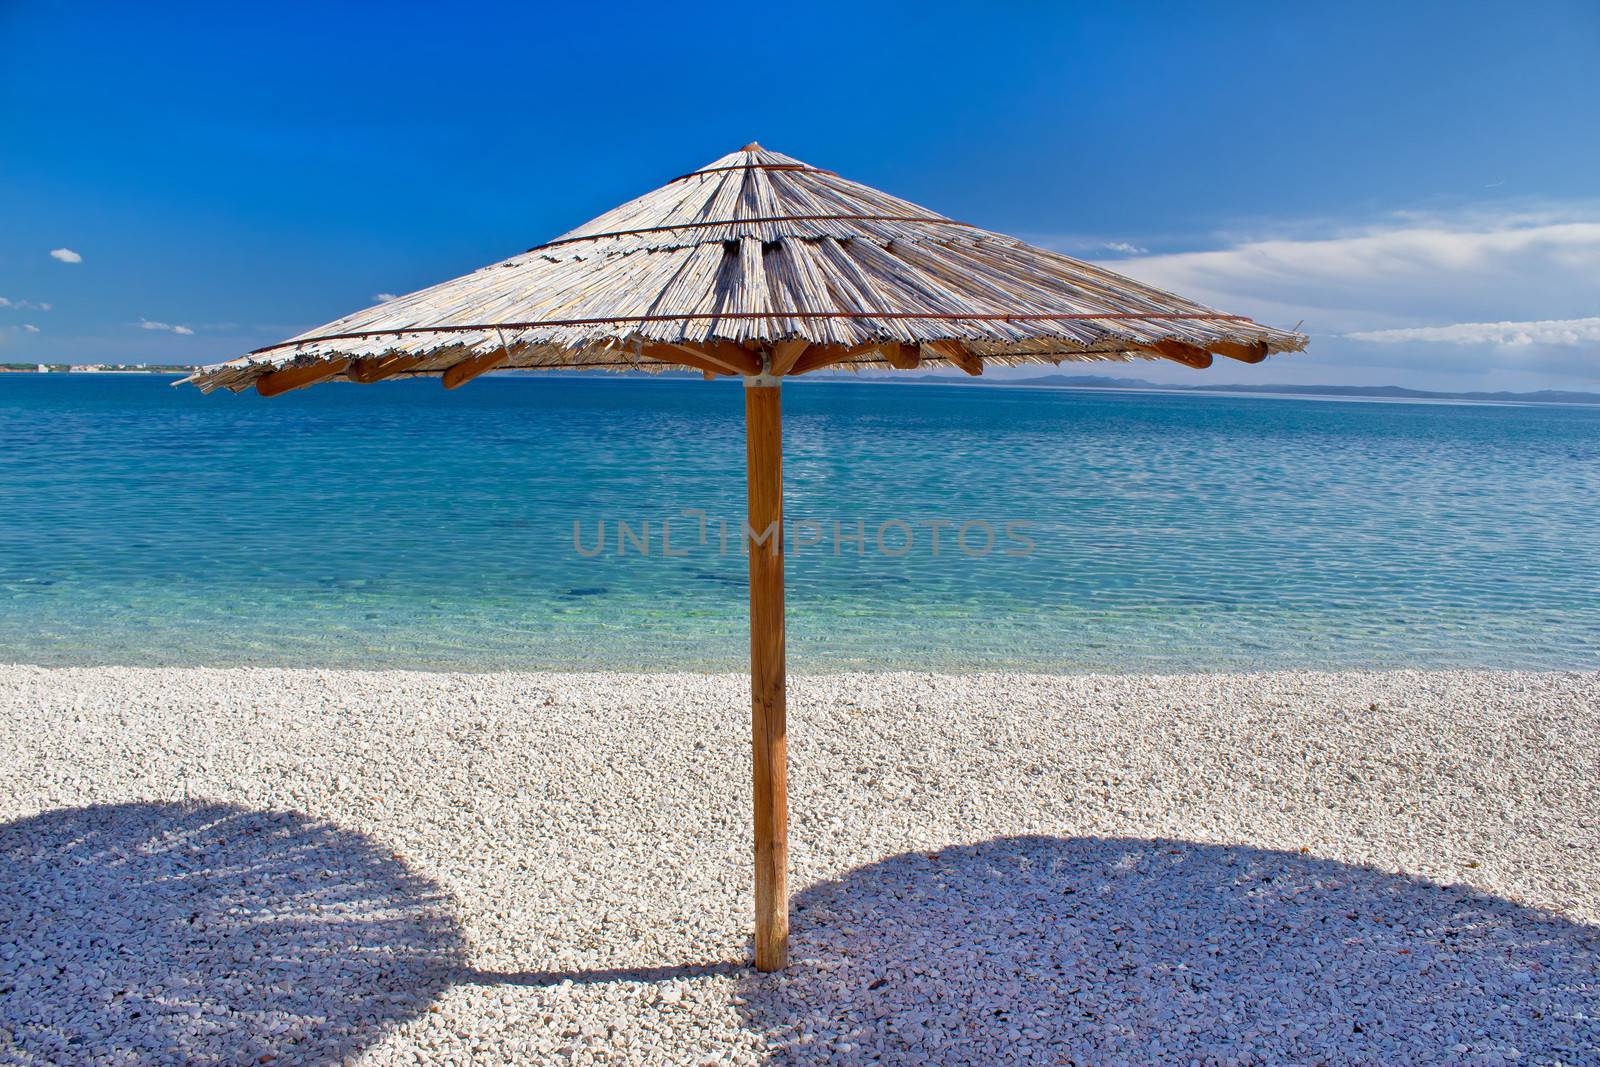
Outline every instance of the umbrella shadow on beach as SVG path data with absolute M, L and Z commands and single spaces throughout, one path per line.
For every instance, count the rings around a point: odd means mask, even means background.
M 446 893 L 368 837 L 295 813 L 256 811 L 221 803 L 135 803 L 57 810 L 0 826 L 0 1062 L 67 1063 L 113 1054 L 134 1062 L 230 1063 L 334 1063 L 379 1041 L 391 1027 L 423 1012 L 459 971 L 466 955 L 463 938 Z
M 806 890 L 794 901 L 791 968 L 782 975 L 749 975 L 742 990 L 746 1023 L 770 1037 L 776 1063 L 1191 1062 L 1600 1062 L 1600 930 L 1474 891 L 1292 853 L 1164 840 L 1019 837 L 891 858 Z

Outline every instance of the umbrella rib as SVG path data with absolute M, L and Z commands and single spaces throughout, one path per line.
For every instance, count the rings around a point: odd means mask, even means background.
M 281 349 L 331 341 L 425 333 L 482 332 L 502 328 L 524 330 L 531 329 L 608 324 L 689 321 L 701 319 L 761 319 L 783 317 L 810 319 L 857 319 L 1022 322 L 1125 320 L 1192 320 L 1254 322 L 1247 316 L 1212 313 L 1074 313 L 1050 314 L 1008 313 L 961 313 L 850 311 L 805 311 L 784 309 L 758 312 L 701 312 L 481 324 L 449 325 L 356 331 L 300 338 L 253 350 L 250 354 L 256 355 Z
M 775 170 L 822 174 L 837 177 L 836 172 L 803 164 L 745 164 L 721 167 L 711 167 L 681 175 L 666 183 L 668 185 L 691 178 L 709 174 L 739 170 Z
M 945 225 L 987 232 L 982 227 L 938 216 L 843 214 L 773 216 L 691 222 L 636 229 L 611 231 L 557 239 L 528 249 L 523 255 L 566 244 L 611 238 L 692 229 L 726 226 L 789 222 L 857 221 L 919 223 Z
M 641 359 L 598 360 L 569 364 L 542 364 L 500 367 L 499 370 L 568 372 L 575 370 L 598 369 L 629 369 L 652 373 L 662 370 L 688 370 L 687 365 L 665 360 Z M 1110 355 L 1139 350 L 1126 348 L 1084 348 L 1074 349 L 1030 350 L 1025 355 L 1047 359 L 1058 356 L 1064 359 L 1092 355 Z M 840 367 L 870 365 L 892 366 L 887 359 L 875 356 L 870 348 L 858 357 L 832 365 Z M 442 373 L 442 368 L 400 372 L 392 376 L 395 380 L 436 377 Z M 1004 353 L 987 353 L 984 357 L 998 356 L 1004 359 Z M 632 354 L 625 348 L 615 348 L 627 356 Z

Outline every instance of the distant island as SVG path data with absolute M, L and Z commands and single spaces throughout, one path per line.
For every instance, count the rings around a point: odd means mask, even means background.
M 1368 386 L 1252 384 L 1179 385 L 1153 383 L 1142 379 L 1087 375 L 1050 374 L 1030 378 L 993 380 L 988 384 L 1008 386 L 1042 386 L 1093 389 L 1310 396 L 1408 400 L 1441 400 L 1487 402 L 1583 404 L 1600 404 L 1600 394 L 1574 391 L 1546 390 L 1527 392 L 1455 392 L 1420 390 L 1394 386 Z M 971 380 L 944 376 L 922 375 L 915 380 L 953 384 Z
M 1539 403 L 1600 405 L 1600 393 L 1560 390 L 1477 392 L 1458 392 L 1423 390 L 1394 386 L 1292 385 L 1288 384 L 1222 384 L 1200 385 L 1160 384 L 1141 379 L 1093 375 L 1072 375 L 1056 373 L 1016 379 L 989 378 L 928 374 L 915 375 L 877 371 L 858 373 L 839 370 L 806 375 L 807 380 L 825 382 L 853 381 L 866 383 L 931 384 L 1012 387 L 1016 386 L 1114 390 L 1324 397 L 1387 400 L 1422 400 L 1506 403 Z M 669 370 L 649 374 L 631 371 L 564 369 L 515 369 L 499 372 L 504 375 L 595 378 L 610 377 L 668 379 L 701 379 L 701 372 Z

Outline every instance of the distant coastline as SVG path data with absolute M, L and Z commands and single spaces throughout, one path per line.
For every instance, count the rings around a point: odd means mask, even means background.
M 56 364 L 9 362 L 0 364 L 0 373 L 52 374 L 83 373 L 150 374 L 165 375 L 188 374 L 197 368 L 192 366 L 159 364 Z
M 886 382 L 987 387 L 1033 387 L 1116 391 L 1146 391 L 1160 393 L 1186 393 L 1409 401 L 1438 401 L 1492 403 L 1532 403 L 1580 405 L 1600 405 L 1600 393 L 1562 390 L 1471 392 L 1421 390 L 1395 386 L 1342 386 L 1336 385 L 1242 384 L 1193 385 L 1155 383 L 1142 379 L 1056 374 L 1014 379 L 981 379 L 950 375 L 864 375 L 841 373 L 816 375 L 818 381 Z
M 1110 378 L 1104 374 L 1041 374 L 1035 378 L 967 378 L 950 374 L 851 373 L 842 371 L 805 376 L 813 382 L 869 382 L 873 384 L 921 384 L 927 386 L 1049 387 L 1053 389 L 1103 389 L 1112 392 L 1183 392 L 1187 394 L 1251 394 L 1263 397 L 1330 397 L 1351 400 L 1448 400 L 1477 403 L 1572 403 L 1576 405 L 1600 405 L 1600 394 L 1564 389 L 1541 389 L 1530 392 L 1448 392 L 1431 389 L 1410 389 L 1400 386 L 1214 386 L 1167 386 L 1139 378 Z M 514 370 L 500 373 L 561 378 L 595 378 L 615 371 L 560 371 Z M 623 378 L 700 379 L 699 371 L 663 371 L 657 374 L 624 373 Z
M 1016 379 L 976 378 L 953 375 L 837 372 L 808 375 L 806 380 L 824 382 L 966 385 L 997 387 L 1043 387 L 1175 393 L 1240 394 L 1380 400 L 1443 401 L 1492 403 L 1547 403 L 1600 406 L 1600 393 L 1560 390 L 1473 392 L 1422 390 L 1396 386 L 1369 386 L 1254 384 L 1187 385 L 1154 383 L 1144 379 L 1089 375 L 1052 374 Z M 700 380 L 700 372 L 665 371 L 653 374 L 605 371 L 515 369 L 498 373 L 519 376 L 547 376 L 593 378 L 608 376 L 665 379 Z
M 1378 400 L 1600 405 L 1600 393 L 1565 390 L 1509 391 L 1440 391 L 1391 386 L 1296 385 L 1284 384 L 1227 384 L 1193 385 L 1154 383 L 1144 379 L 1089 375 L 1050 374 L 1018 379 L 975 379 L 947 375 L 857 374 L 839 372 L 811 376 L 810 380 L 828 382 L 851 381 L 869 383 L 1014 386 L 1124 391 L 1314 397 Z M 13 362 L 0 364 L 0 374 L 13 373 L 183 375 L 197 370 L 196 366 L 160 364 L 43 364 Z M 651 374 L 624 371 L 516 368 L 494 373 L 493 377 L 510 376 L 527 377 L 627 378 L 700 380 L 700 372 L 665 371 Z
M 1369 399 L 1423 400 L 1530 403 L 1600 404 L 1600 394 L 1565 390 L 1541 390 L 1529 392 L 1460 392 L 1421 390 L 1395 386 L 1369 386 L 1249 384 L 1184 385 L 1152 383 L 1143 379 L 1115 378 L 1105 376 L 1052 374 L 1037 377 L 1003 381 L 995 384 L 1120 390 L 1342 397 Z

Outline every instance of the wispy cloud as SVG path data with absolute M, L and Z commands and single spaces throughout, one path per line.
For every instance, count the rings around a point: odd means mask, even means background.
M 1128 255 L 1142 255 L 1147 253 L 1148 249 L 1136 245 L 1125 241 L 1108 241 L 1103 243 L 1103 249 Z
M 138 325 L 144 330 L 165 331 L 180 335 L 192 335 L 195 331 L 190 327 L 145 319 L 141 319 Z
M 1440 326 L 1352 332 L 1343 336 L 1354 340 L 1373 343 L 1423 342 L 1474 345 L 1522 346 L 1540 344 L 1568 346 L 1600 343 L 1600 316 L 1577 319 L 1487 323 L 1462 323 Z
M 1451 213 L 1395 212 L 1376 224 L 1355 228 L 1326 220 L 1295 220 L 1253 235 L 1218 236 L 1212 250 L 1105 258 L 1109 268 L 1227 311 L 1286 328 L 1300 322 L 1312 338 L 1309 355 L 1280 363 L 1279 375 L 1301 374 L 1304 381 L 1393 382 L 1397 384 L 1523 387 L 1590 387 L 1600 379 L 1600 366 L 1591 355 L 1600 340 L 1595 283 L 1600 277 L 1600 204 L 1480 205 Z M 1078 255 L 1091 245 L 1077 238 Z
M 392 293 L 385 292 L 381 292 L 374 295 L 373 299 L 380 303 L 385 303 L 397 299 L 397 295 Z
M 1441 323 L 1480 323 L 1491 317 L 1518 322 L 1579 318 L 1594 312 L 1594 279 L 1600 276 L 1600 221 L 1542 221 L 1532 224 L 1475 218 L 1457 226 L 1440 220 L 1404 220 L 1390 227 L 1340 237 L 1248 240 L 1221 250 L 1149 256 L 1117 261 L 1117 269 L 1156 285 L 1219 306 L 1290 324 L 1301 318 L 1315 331 L 1345 333 L 1428 327 Z
M 68 248 L 62 247 L 50 251 L 49 255 L 53 258 L 64 263 L 75 264 L 83 262 L 83 257 L 78 253 Z
M 7 343 L 20 335 L 40 334 L 40 329 L 35 324 L 14 324 L 0 325 L 0 346 Z
M 52 304 L 43 302 L 36 302 L 25 300 L 12 300 L 0 296 L 0 309 L 28 310 L 51 311 Z

